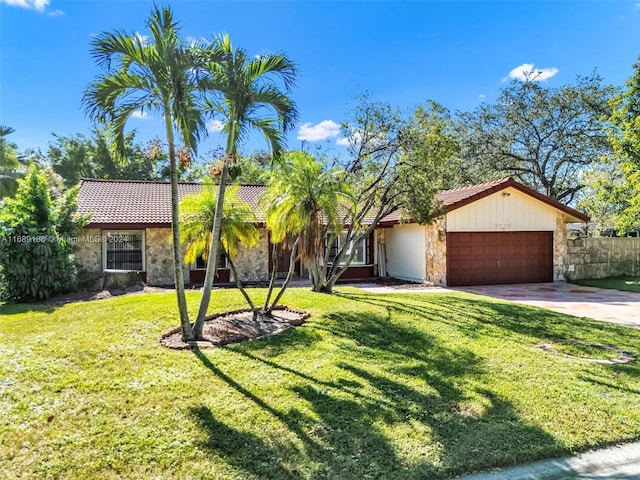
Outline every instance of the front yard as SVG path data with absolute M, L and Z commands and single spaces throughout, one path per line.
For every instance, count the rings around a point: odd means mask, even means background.
M 595 364 L 542 351 L 537 345 L 563 339 L 609 344 L 640 354 L 640 331 L 467 294 L 371 294 L 341 286 L 339 295 L 329 296 L 291 288 L 283 303 L 312 312 L 312 318 L 303 326 L 275 337 L 219 349 L 193 352 L 168 350 L 158 345 L 157 336 L 177 324 L 173 293 L 147 294 L 59 306 L 0 306 L 0 478 L 188 478 L 192 479 L 371 478 L 441 478 L 472 471 L 523 462 L 640 438 L 640 366 L 637 361 L 626 365 Z M 241 296 L 235 290 L 215 291 L 212 312 L 243 307 Z M 195 311 L 199 294 L 189 292 L 190 306 Z

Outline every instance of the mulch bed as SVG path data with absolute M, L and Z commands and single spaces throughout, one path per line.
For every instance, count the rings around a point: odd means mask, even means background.
M 166 332 L 158 339 L 163 346 L 173 349 L 185 349 L 218 347 L 232 343 L 244 342 L 278 334 L 303 324 L 310 314 L 282 306 L 278 306 L 273 309 L 272 316 L 267 316 L 259 313 L 255 315 L 250 309 L 242 309 L 208 316 L 205 320 L 203 331 L 204 340 L 193 342 L 186 342 L 182 340 L 181 328 L 177 327 Z

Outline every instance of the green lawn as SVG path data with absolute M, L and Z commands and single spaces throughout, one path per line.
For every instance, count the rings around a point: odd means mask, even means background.
M 571 280 L 570 282 L 578 285 L 609 289 L 613 289 L 640 293 L 640 278 L 636 277 L 622 276 L 620 277 L 611 277 L 599 279 Z
M 640 331 L 467 294 L 367 294 L 353 288 L 340 287 L 341 295 L 329 296 L 292 288 L 283 302 L 314 314 L 306 325 L 275 337 L 205 352 L 169 351 L 158 344 L 158 335 L 177 324 L 174 294 L 147 294 L 61 306 L 0 306 L 0 478 L 282 479 L 286 478 L 401 479 L 444 478 L 461 473 L 533 460 L 640 438 L 640 366 L 636 363 L 615 366 L 594 364 L 547 353 L 535 346 L 544 341 L 563 338 L 611 344 L 640 354 Z M 235 290 L 215 291 L 212 312 L 242 307 L 241 297 Z M 192 311 L 197 308 L 198 293 L 188 293 Z

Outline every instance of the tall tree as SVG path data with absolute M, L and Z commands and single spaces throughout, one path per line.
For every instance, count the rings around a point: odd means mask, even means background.
M 496 177 L 510 175 L 533 188 L 561 201 L 570 202 L 582 186 L 579 173 L 599 158 L 610 153 L 610 146 L 602 118 L 608 116 L 610 112 L 608 101 L 613 93 L 613 88 L 601 85 L 601 78 L 595 73 L 590 76 L 577 78 L 576 84 L 553 88 L 543 85 L 534 78 L 523 82 L 515 80 L 502 90 L 496 102 L 492 104 L 484 103 L 471 113 L 459 113 L 460 131 L 463 147 L 462 158 L 472 165 L 489 165 Z
M 620 210 L 616 223 L 617 230 L 621 233 L 625 233 L 640 230 L 640 61 L 633 65 L 633 73 L 626 81 L 625 88 L 614 97 L 611 102 L 612 109 L 610 135 L 615 151 L 622 159 L 622 171 L 624 175 L 622 190 L 627 201 L 625 205 Z
M 341 239 L 336 252 L 325 249 L 323 265 L 313 287 L 314 291 L 331 292 L 336 282 L 347 270 L 361 247 L 383 217 L 397 210 L 401 212 L 402 217 L 423 224 L 429 223 L 442 212 L 435 196 L 443 185 L 448 185 L 452 180 L 451 172 L 457 168 L 457 154 L 459 149 L 449 112 L 437 103 L 428 101 L 409 114 L 395 110 L 388 104 L 371 101 L 366 94 L 360 99 L 351 117 L 343 126 L 343 134 L 348 143 L 349 157 L 339 163 L 345 174 L 345 179 L 354 197 L 356 207 L 344 217 L 342 224 L 345 228 L 341 233 Z
M 277 271 L 276 264 L 272 269 L 272 275 L 264 309 L 267 314 L 279 300 L 290 279 L 297 257 L 307 266 L 314 286 L 321 284 L 321 275 L 328 265 L 324 262 L 325 242 L 328 233 L 339 234 L 345 225 L 345 218 L 349 218 L 356 207 L 354 200 L 344 179 L 345 172 L 336 168 L 328 169 L 324 161 L 315 159 L 311 154 L 304 152 L 292 152 L 287 155 L 282 163 L 274 167 L 268 179 L 265 202 L 267 209 L 266 223 L 271 232 L 271 238 L 274 245 L 273 260 L 277 263 L 276 244 L 286 242 L 291 250 L 291 260 L 288 274 L 283 287 L 270 308 L 269 303 Z
M 12 142 L 5 138 L 16 131 L 11 127 L 5 126 L 0 126 L 0 201 L 5 197 L 12 196 L 17 192 L 18 180 L 22 175 L 22 171 L 26 169 L 24 159 L 19 154 L 16 145 Z
M 126 147 L 125 125 L 135 112 L 158 111 L 164 120 L 166 138 L 169 152 L 171 190 L 174 275 L 181 326 L 184 340 L 195 339 L 189 319 L 185 295 L 179 224 L 178 199 L 178 168 L 176 150 L 176 135 L 180 138 L 187 149 L 194 154 L 201 134 L 206 132 L 199 102 L 199 91 L 197 83 L 199 50 L 196 46 L 186 44 L 179 36 L 179 29 L 170 8 L 154 6 L 147 23 L 151 35 L 148 39 L 136 33 L 130 34 L 120 31 L 99 33 L 91 43 L 91 53 L 98 66 L 105 70 L 86 90 L 83 100 L 86 110 L 91 118 L 107 125 L 113 153 L 122 155 Z
M 220 169 L 218 197 L 212 232 L 212 238 L 202 296 L 197 317 L 194 326 L 194 334 L 200 339 L 210 299 L 218 250 L 226 185 L 228 180 L 229 168 L 235 164 L 239 143 L 253 130 L 261 132 L 269 144 L 275 158 L 279 157 L 285 146 L 285 133 L 290 129 L 297 118 L 297 111 L 289 93 L 295 82 L 296 67 L 284 54 L 267 54 L 249 58 L 244 50 L 233 46 L 228 35 L 216 39 L 209 50 L 212 61 L 208 64 L 210 97 L 207 103 L 209 110 L 214 117 L 220 117 L 223 124 L 223 133 L 227 136 L 225 151 Z

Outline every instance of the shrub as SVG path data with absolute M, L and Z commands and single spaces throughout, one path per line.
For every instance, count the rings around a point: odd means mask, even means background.
M 51 198 L 45 174 L 35 165 L 31 165 L 24 179 L 20 181 L 15 198 L 6 200 L 0 215 L 0 293 L 5 299 L 21 302 L 37 299 L 45 299 L 55 294 L 73 290 L 76 282 L 76 271 L 71 257 L 75 246 L 73 239 L 85 219 L 74 217 L 78 187 L 69 190 L 55 202 Z

